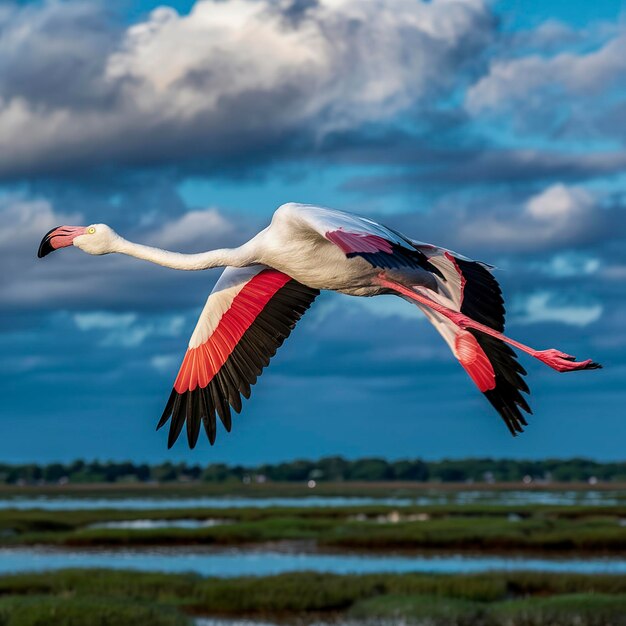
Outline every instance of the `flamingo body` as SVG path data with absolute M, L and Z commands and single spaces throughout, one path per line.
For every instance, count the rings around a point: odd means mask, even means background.
M 488 266 L 438 246 L 415 241 L 370 219 L 318 206 L 289 203 L 277 208 L 269 226 L 238 248 L 186 255 L 128 242 L 103 223 L 81 228 L 65 226 L 49 231 L 38 249 L 41 257 L 58 248 L 73 245 L 90 254 L 121 253 L 180 270 L 199 270 L 222 266 L 226 268 L 210 294 L 193 333 L 158 428 L 170 421 L 168 448 L 174 444 L 185 424 L 190 447 L 195 447 L 202 423 L 211 445 L 216 439 L 216 415 L 228 432 L 231 428 L 231 410 L 239 412 L 262 370 L 322 289 L 360 297 L 394 294 L 418 306 L 442 336 L 470 378 L 498 412 L 513 435 L 523 430 L 530 407 L 522 394 L 530 392 L 523 378 L 525 371 L 510 346 L 518 348 L 561 372 L 601 367 L 590 359 L 580 362 L 557 350 L 535 350 L 503 335 L 505 310 L 500 288 Z

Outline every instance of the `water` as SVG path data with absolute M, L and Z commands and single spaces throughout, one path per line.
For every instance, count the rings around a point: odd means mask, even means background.
M 205 519 L 201 520 L 195 519 L 176 519 L 172 520 L 166 519 L 140 519 L 134 520 L 113 521 L 96 523 L 88 525 L 87 528 L 96 529 L 100 528 L 109 529 L 117 529 L 142 530 L 172 528 L 191 529 L 208 528 L 233 523 L 233 520 L 211 519 Z
M 570 559 L 453 555 L 375 555 L 323 553 L 298 553 L 265 549 L 253 550 L 231 549 L 184 548 L 101 550 L 68 550 L 53 548 L 33 547 L 0 549 L 0 574 L 45 571 L 66 568 L 108 568 L 176 573 L 193 572 L 206 576 L 232 577 L 237 576 L 263 576 L 295 571 L 312 571 L 345 574 L 431 572 L 442 573 L 473 573 L 497 570 L 529 570 L 551 572 L 599 573 L 626 574 L 626 558 L 578 558 Z
M 335 507 L 376 505 L 407 506 L 413 504 L 413 500 L 406 498 L 367 498 L 319 497 L 285 498 L 281 497 L 267 498 L 202 497 L 192 498 L 92 498 L 50 497 L 42 496 L 34 498 L 15 497 L 0 500 L 0 509 L 14 509 L 27 510 L 32 509 L 55 510 L 81 510 L 104 509 L 131 510 L 159 510 L 201 508 L 223 509 L 230 508 L 306 507 Z
M 318 496 L 257 498 L 243 497 L 181 497 L 167 498 L 151 497 L 87 498 L 62 496 L 8 497 L 0 499 L 0 509 L 82 510 L 101 509 L 146 510 L 158 510 L 192 508 L 211 508 L 215 509 L 234 508 L 301 507 L 338 507 L 387 505 L 395 507 L 464 504 L 520 505 L 529 504 L 605 506 L 617 505 L 626 503 L 626 493 L 619 491 L 524 491 L 492 491 L 469 490 L 450 492 L 425 491 L 416 496 L 410 496 L 379 498 L 373 497 L 330 497 Z

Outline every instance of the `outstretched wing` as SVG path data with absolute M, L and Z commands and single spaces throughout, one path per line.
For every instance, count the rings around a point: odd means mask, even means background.
M 247 268 L 226 268 L 209 296 L 190 341 L 171 394 L 157 428 L 161 428 L 171 418 L 168 447 L 172 446 L 178 437 L 186 420 L 189 447 L 193 448 L 197 442 L 201 421 L 212 446 L 216 437 L 216 412 L 228 432 L 231 428 L 231 408 L 239 413 L 241 409 L 241 395 L 249 399 L 250 388 L 303 314 L 320 292 L 301 284 L 282 272 L 260 265 Z
M 502 417 L 512 434 L 522 431 L 527 422 L 522 411 L 533 413 L 521 392 L 530 393 L 523 377 L 527 372 L 519 363 L 513 350 L 502 341 L 472 329 L 462 330 L 446 318 L 426 307 L 421 307 L 423 311 L 448 343 L 454 354 L 477 386 Z M 427 291 L 428 297 L 464 314 L 476 321 L 500 332 L 504 331 L 505 309 L 500 286 L 490 270 L 482 263 L 470 260 L 447 250 L 426 244 L 413 242 L 428 258 L 429 262 L 439 269 L 445 280 L 438 279 L 438 292 Z
M 383 269 L 413 268 L 438 273 L 437 268 L 429 264 L 427 256 L 408 239 L 391 229 L 366 218 L 337 210 L 309 205 L 291 203 L 283 206 L 278 210 L 290 212 L 294 218 L 305 222 L 307 226 L 338 247 L 344 252 L 347 258 L 361 257 L 373 266 Z

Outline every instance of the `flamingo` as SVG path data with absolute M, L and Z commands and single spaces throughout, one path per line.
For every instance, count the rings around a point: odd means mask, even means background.
M 368 218 L 318 206 L 288 203 L 275 210 L 270 225 L 239 247 L 192 254 L 182 254 L 130 242 L 103 223 L 85 227 L 61 226 L 46 233 L 37 252 L 40 258 L 57 249 L 72 245 L 93 256 L 117 252 L 177 270 L 202 270 L 218 267 L 225 268 L 208 298 L 194 330 L 157 430 L 170 421 L 168 449 L 178 438 L 186 421 L 187 444 L 194 449 L 202 423 L 211 446 L 216 440 L 216 413 L 228 433 L 231 429 L 231 409 L 239 413 L 242 407 L 241 396 L 247 398 L 260 373 L 322 289 L 365 298 L 391 293 L 416 305 L 437 329 L 467 374 L 503 419 L 512 435 L 518 435 L 527 424 L 524 413 L 533 414 L 523 394 L 530 391 L 522 376 L 527 375 L 511 346 L 532 356 L 559 372 L 594 369 L 602 367 L 591 359 L 576 361 L 574 357 L 556 349 L 536 350 L 504 335 L 505 309 L 501 290 L 488 265 L 441 247 L 413 240 Z

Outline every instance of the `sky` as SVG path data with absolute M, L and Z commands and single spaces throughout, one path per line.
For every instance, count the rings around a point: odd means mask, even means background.
M 182 0 L 109 3 L 96 0 L 3 1 L 0 5 L 0 388 L 0 460 L 14 462 L 88 459 L 252 463 L 329 455 L 438 458 L 477 456 L 528 458 L 581 456 L 604 459 L 624 459 L 626 387 L 626 11 L 622 2 L 435 0 Z M 604 370 L 560 375 L 524 356 L 534 413 L 526 433 L 514 439 L 416 308 L 388 297 L 369 299 L 323 294 L 301 321 L 258 382 L 229 436 L 220 428 L 214 448 L 204 439 L 190 452 L 183 438 L 168 452 L 166 431 L 154 432 L 199 313 L 220 271 L 184 273 L 117 256 L 91 257 L 71 248 L 37 260 L 38 241 L 54 225 L 106 223 L 131 240 L 187 253 L 240 244 L 268 223 L 275 208 L 288 201 L 320 204 L 369 216 L 409 235 L 493 264 L 507 300 L 507 334 L 539 348 L 553 347 L 604 363 Z

